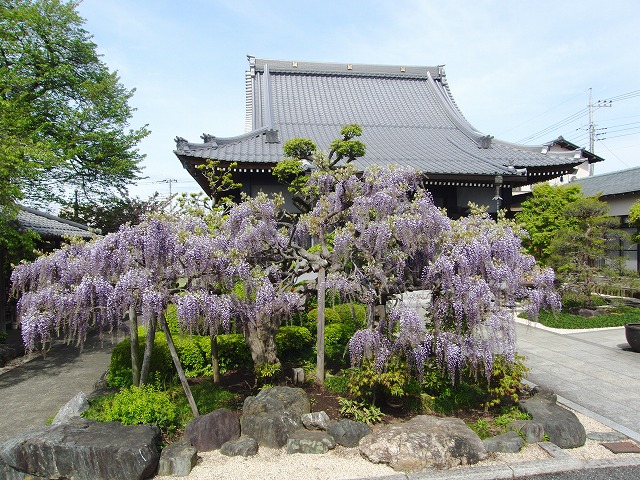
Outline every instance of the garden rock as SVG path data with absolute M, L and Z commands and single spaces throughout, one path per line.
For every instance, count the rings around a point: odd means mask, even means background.
M 241 434 L 239 416 L 235 413 L 226 409 L 218 409 L 208 414 L 197 417 L 188 423 L 185 428 L 184 437 L 199 451 L 209 451 L 218 449 L 226 442 L 239 438 Z
M 28 430 L 0 445 L 0 477 L 8 479 L 41 478 L 54 479 L 93 480 L 127 480 L 146 479 L 153 475 L 158 465 L 159 455 L 157 445 L 160 440 L 160 431 L 156 426 L 147 425 L 125 426 L 117 422 L 102 423 L 80 418 L 74 418 L 65 423 L 53 426 L 41 427 Z
M 305 428 L 309 430 L 326 430 L 330 423 L 330 419 L 327 413 L 323 411 L 315 412 L 304 414 L 300 417 Z
M 60 409 L 52 421 L 52 425 L 56 425 L 67 422 L 70 418 L 80 417 L 82 413 L 89 409 L 89 403 L 87 395 L 83 392 L 79 392 Z
M 552 443 L 563 449 L 580 447 L 586 443 L 586 433 L 584 427 L 577 417 L 574 413 L 556 404 L 556 395 L 548 391 L 541 391 L 529 399 L 520 400 L 520 406 L 523 410 L 531 415 L 534 421 L 543 425 L 544 432 Z
M 459 418 L 441 418 L 425 415 L 420 415 L 404 423 L 383 426 L 375 430 L 360 441 L 360 453 L 371 462 L 387 464 L 397 471 L 414 471 L 426 468 L 435 468 L 442 469 L 462 465 L 474 464 L 487 458 L 488 454 L 482 440 Z
M 291 454 L 295 453 L 312 454 L 321 454 L 326 453 L 331 449 L 335 448 L 336 444 L 332 436 L 331 436 L 325 432 L 316 430 L 306 430 L 302 429 L 290 434 L 287 443 L 287 453 Z
M 242 435 L 238 439 L 227 442 L 221 446 L 220 453 L 227 456 L 241 456 L 246 457 L 256 455 L 258 451 L 258 444 L 256 440 L 248 436 Z
M 508 427 L 511 430 L 523 436 L 526 443 L 536 443 L 542 441 L 544 437 L 544 426 L 540 423 L 529 420 L 515 420 L 510 423 Z
M 197 462 L 197 450 L 184 438 L 177 442 L 170 444 L 162 450 L 159 462 L 157 475 L 162 476 L 187 476 L 191 471 Z
M 520 435 L 513 431 L 511 431 L 500 435 L 482 440 L 488 452 L 516 453 L 520 451 L 524 445 L 524 441 Z
M 347 419 L 345 419 L 331 424 L 327 429 L 327 433 L 331 435 L 335 440 L 337 444 L 347 447 L 357 447 L 362 438 L 371 433 L 371 427 L 363 422 L 359 422 Z
M 262 390 L 258 395 L 247 397 L 243 405 L 243 414 L 241 418 L 241 429 L 243 434 L 255 438 L 259 445 L 274 448 L 281 448 L 286 444 L 289 434 L 303 427 L 301 418 L 303 414 L 310 412 L 310 404 L 308 396 L 303 389 L 279 386 Z

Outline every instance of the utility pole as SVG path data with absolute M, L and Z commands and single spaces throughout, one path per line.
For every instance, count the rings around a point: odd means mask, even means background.
M 177 182 L 177 180 L 175 179 L 166 179 L 162 180 L 155 183 L 168 183 L 169 189 L 169 197 L 173 196 L 172 195 L 172 183 Z
M 607 100 L 603 101 L 599 100 L 594 104 L 592 100 L 592 88 L 589 88 L 589 102 L 588 106 L 589 120 L 589 150 L 591 153 L 595 153 L 595 142 L 596 132 L 594 120 L 594 111 L 599 108 L 610 107 L 612 106 L 612 100 Z M 590 170 L 589 174 L 593 176 L 593 165 L 589 165 L 589 170 Z

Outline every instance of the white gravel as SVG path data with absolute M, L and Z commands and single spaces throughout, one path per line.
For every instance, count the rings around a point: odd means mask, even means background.
M 280 480 L 290 478 L 309 480 L 325 480 L 329 478 L 339 480 L 370 478 L 390 476 L 398 473 L 386 465 L 374 464 L 361 457 L 357 448 L 350 449 L 338 446 L 334 450 L 322 455 L 304 454 L 287 454 L 285 449 L 260 448 L 258 454 L 252 457 L 227 457 L 216 451 L 199 453 L 198 463 L 189 475 L 181 478 L 196 480 Z M 457 467 L 468 468 L 550 459 L 550 455 L 536 444 L 528 444 L 518 454 L 492 453 L 488 459 L 471 467 Z M 640 454 L 614 454 L 595 441 L 588 439 L 583 447 L 563 450 L 577 459 L 586 460 L 630 456 L 640 457 Z M 585 427 L 586 432 L 612 432 L 612 429 L 578 412 L 574 412 Z M 156 480 L 176 478 L 156 476 Z

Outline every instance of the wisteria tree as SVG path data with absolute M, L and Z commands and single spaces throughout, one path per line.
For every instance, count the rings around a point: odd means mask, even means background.
M 318 303 L 324 288 L 329 288 L 346 297 L 359 299 L 379 313 L 376 324 L 356 334 L 350 343 L 352 361 L 357 364 L 367 355 L 373 356 L 380 369 L 396 353 L 403 355 L 420 375 L 427 359 L 432 358 L 454 378 L 462 366 L 491 375 L 494 356 L 501 355 L 508 361 L 514 361 L 515 347 L 513 308 L 517 302 L 523 302 L 533 319 L 541 306 L 558 307 L 559 300 L 553 289 L 553 270 L 537 268 L 534 258 L 523 252 L 518 228 L 503 219 L 496 222 L 479 209 L 470 217 L 452 221 L 433 202 L 418 172 L 394 167 L 373 168 L 360 173 L 349 166 L 353 156 L 348 155 L 342 165 L 315 154 L 315 147 L 310 141 L 296 140 L 296 145 L 304 158 L 316 167 L 305 177 L 301 161 L 290 182 L 296 203 L 308 209 L 297 220 L 296 233 L 315 235 L 322 248 L 312 257 L 298 249 L 315 267 L 319 274 L 317 282 Z M 400 294 L 415 290 L 427 290 L 432 296 L 424 319 L 405 309 L 391 309 L 390 302 Z M 351 127 L 342 140 L 351 142 L 361 132 Z M 286 164 L 288 172 L 295 171 L 294 164 Z M 325 269 L 327 273 L 324 283 L 322 273 Z M 322 333 L 319 319 L 318 336 Z M 318 377 L 324 374 L 318 367 Z
M 265 248 L 281 240 L 274 228 L 273 215 L 276 205 L 271 199 L 261 196 L 234 207 L 220 229 L 214 236 L 205 223 L 195 218 L 152 218 L 136 226 L 122 228 L 117 232 L 85 244 L 72 244 L 34 262 L 17 267 L 12 276 L 14 294 L 20 294 L 18 309 L 24 343 L 29 350 L 46 345 L 54 335 L 63 335 L 70 341 L 84 342 L 88 329 L 93 326 L 109 331 L 119 326 L 125 317 L 129 316 L 132 341 L 132 368 L 135 373 L 139 360 L 135 357 L 138 312 L 150 335 L 146 346 L 152 345 L 156 318 L 164 332 L 179 376 L 195 417 L 198 413 L 176 353 L 165 317 L 166 308 L 170 302 L 178 304 L 179 320 L 184 330 L 201 333 L 217 331 L 220 326 L 229 327 L 232 316 L 243 330 L 256 364 L 274 361 L 275 345 L 269 345 L 269 332 L 300 303 L 296 293 L 276 289 L 280 275 L 277 265 L 262 269 L 257 261 Z M 148 355 L 146 350 L 142 370 L 148 372 Z
M 381 369 L 396 352 L 410 363 L 418 375 L 430 357 L 453 376 L 463 364 L 489 375 L 496 354 L 513 361 L 515 344 L 512 309 L 516 301 L 525 301 L 533 317 L 542 304 L 556 305 L 552 271 L 538 269 L 533 258 L 522 253 L 518 231 L 507 221 L 494 222 L 483 212 L 453 222 L 434 205 L 417 172 L 388 166 L 357 173 L 352 161 L 364 153 L 358 126 L 347 126 L 327 157 L 317 154 L 313 143 L 307 140 L 292 141 L 285 172 L 303 214 L 288 217 L 283 211 L 281 198 L 257 195 L 229 208 L 208 224 L 198 218 L 152 219 L 85 245 L 73 245 L 14 270 L 14 291 L 23 295 L 18 306 L 26 345 L 32 350 L 39 343 L 46 343 L 56 332 L 81 342 L 92 323 L 106 329 L 115 328 L 127 314 L 133 326 L 138 312 L 151 333 L 156 317 L 170 342 L 164 312 L 170 302 L 177 303 L 179 323 L 185 331 L 211 334 L 235 321 L 247 340 L 255 366 L 278 363 L 274 335 L 284 319 L 302 304 L 300 275 L 313 271 L 319 274 L 311 290 L 317 292 L 320 306 L 326 287 L 371 306 L 381 305 L 390 313 L 356 334 L 349 344 L 354 364 L 371 355 Z M 419 289 L 430 291 L 431 299 L 425 318 L 389 304 L 398 294 Z M 324 378 L 322 345 L 318 343 L 318 382 Z M 189 388 L 173 349 L 174 363 L 187 392 Z M 316 238 L 320 248 L 303 246 L 310 235 Z M 324 338 L 319 314 L 318 336 Z

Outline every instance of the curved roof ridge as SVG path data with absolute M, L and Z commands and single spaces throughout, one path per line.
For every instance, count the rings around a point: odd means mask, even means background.
M 250 61 L 255 70 L 262 72 L 268 63 L 271 72 L 284 72 L 303 73 L 308 72 L 316 74 L 353 74 L 360 75 L 364 74 L 371 75 L 390 75 L 402 77 L 425 77 L 431 73 L 439 74 L 441 66 L 395 65 L 367 64 L 328 62 L 316 62 L 294 61 L 252 58 Z
M 181 137 L 175 137 L 176 149 L 174 152 L 185 152 L 191 150 L 191 147 L 197 148 L 206 147 L 214 147 L 231 144 L 240 143 L 248 139 L 254 138 L 266 133 L 273 129 L 266 126 L 232 137 L 217 137 L 212 135 L 204 134 L 202 136 L 204 142 L 198 143 L 194 142 L 190 142 Z

